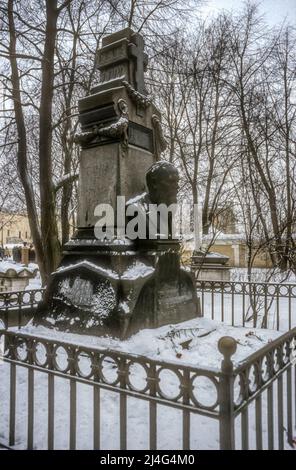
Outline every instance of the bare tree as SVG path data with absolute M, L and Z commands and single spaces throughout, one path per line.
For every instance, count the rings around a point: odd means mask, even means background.
M 10 113 L 11 119 L 10 127 L 16 130 L 16 137 L 13 149 L 17 153 L 18 172 L 23 188 L 32 235 L 43 281 L 46 282 L 48 276 L 57 266 L 60 256 L 60 244 L 57 221 L 61 220 L 63 244 L 69 237 L 69 218 L 73 216 L 75 204 L 72 197 L 78 162 L 77 150 L 74 146 L 72 135 L 77 123 L 77 99 L 88 93 L 96 78 L 95 59 L 102 35 L 122 26 L 129 25 L 145 33 L 150 28 L 152 23 L 163 26 L 164 19 L 173 18 L 175 12 L 183 13 L 190 1 L 166 0 L 146 2 L 133 0 L 127 8 L 126 0 L 96 2 L 77 0 L 34 2 L 8 0 L 6 5 L 1 5 L 2 18 L 0 54 L 6 65 L 1 66 L 1 81 L 6 89 L 12 104 Z

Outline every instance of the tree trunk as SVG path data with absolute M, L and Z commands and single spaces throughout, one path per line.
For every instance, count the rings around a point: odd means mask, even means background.
M 28 170 L 27 141 L 26 130 L 22 106 L 22 100 L 20 86 L 20 79 L 16 56 L 16 36 L 13 13 L 13 0 L 8 0 L 8 12 L 9 28 L 10 42 L 9 47 L 11 71 L 12 94 L 18 137 L 17 164 L 18 173 L 24 190 L 25 197 L 30 228 L 42 280 L 44 284 L 46 277 L 46 271 L 43 246 L 41 237 L 38 217 L 33 189 L 31 179 Z
M 73 154 L 73 139 L 69 140 L 68 137 L 72 130 L 71 121 L 71 104 L 73 96 L 77 56 L 77 46 L 78 36 L 75 30 L 73 21 L 70 12 L 70 7 L 68 7 L 72 26 L 75 32 L 73 40 L 71 67 L 71 71 L 69 79 L 69 85 L 65 87 L 65 83 L 68 79 L 68 75 L 63 77 L 64 83 L 64 91 L 65 107 L 64 112 L 66 117 L 62 132 L 62 146 L 64 150 L 64 175 L 69 175 L 71 172 L 71 165 Z M 61 221 L 62 245 L 68 242 L 70 235 L 70 231 L 69 212 L 72 194 L 73 181 L 69 181 L 63 184 L 61 202 Z
M 212 222 L 209 212 L 210 197 L 214 166 L 214 161 L 215 160 L 210 157 L 209 162 L 209 169 L 207 177 L 207 181 L 206 186 L 204 202 L 202 214 L 202 220 L 203 234 L 207 235 L 209 232 L 210 226 Z
M 72 182 L 68 182 L 63 185 L 61 201 L 61 220 L 62 242 L 62 246 L 69 241 L 70 235 L 69 211 L 69 210 L 72 193 Z M 65 174 L 70 173 L 71 167 L 71 154 L 67 148 L 65 154 L 64 166 Z
M 59 243 L 55 209 L 55 194 L 52 179 L 52 108 L 54 77 L 54 66 L 55 44 L 57 31 L 56 28 L 58 15 L 57 4 L 57 0 L 46 0 L 46 30 L 44 50 L 42 66 L 42 82 L 40 106 L 40 132 L 39 149 L 40 171 L 40 190 L 41 212 L 41 230 L 44 247 L 46 276 L 49 276 L 50 273 L 55 270 L 60 259 L 60 243 Z
M 247 140 L 249 152 L 253 159 L 254 163 L 259 175 L 265 190 L 267 194 L 270 211 L 271 220 L 273 231 L 274 238 L 275 242 L 275 247 L 277 255 L 277 264 L 280 269 L 284 269 L 283 260 L 284 262 L 283 253 L 283 248 L 282 244 L 280 228 L 278 218 L 277 204 L 276 200 L 276 196 L 274 188 L 268 180 L 265 174 L 262 166 L 260 161 L 258 157 L 256 148 L 252 138 L 246 113 L 245 108 L 244 94 L 242 90 L 241 92 L 240 105 L 242 118 L 243 130 Z
M 285 268 L 286 270 L 289 266 L 290 255 L 292 243 L 292 225 L 293 221 L 292 212 L 291 180 L 290 159 L 290 147 L 289 138 L 290 130 L 288 113 L 289 101 L 289 92 L 287 80 L 288 80 L 287 73 L 288 63 L 287 51 L 286 54 L 284 68 L 284 85 L 285 127 L 285 149 L 286 171 L 286 188 L 287 206 L 286 229 L 286 237 L 284 255 Z

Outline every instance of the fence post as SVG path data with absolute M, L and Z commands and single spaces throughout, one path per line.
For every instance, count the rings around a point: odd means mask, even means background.
M 233 450 L 235 447 L 234 414 L 234 388 L 233 365 L 231 357 L 235 352 L 237 348 L 237 343 L 232 337 L 226 336 L 221 338 L 218 343 L 218 348 L 221 354 L 224 356 L 221 365 L 222 374 L 220 379 L 219 390 L 219 395 L 220 415 L 219 422 L 220 444 L 220 450 Z

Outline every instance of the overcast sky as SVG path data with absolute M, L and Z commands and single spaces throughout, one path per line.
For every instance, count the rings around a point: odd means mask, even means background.
M 290 23 L 296 23 L 296 0 L 261 0 L 261 9 L 262 13 L 266 13 L 266 19 L 271 25 L 280 22 L 287 18 Z M 204 15 L 216 13 L 223 9 L 228 10 L 237 10 L 241 8 L 245 0 L 208 0 L 206 6 L 202 8 Z

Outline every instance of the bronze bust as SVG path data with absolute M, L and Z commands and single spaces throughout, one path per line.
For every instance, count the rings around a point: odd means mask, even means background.
M 172 238 L 172 210 L 174 210 L 174 206 L 177 202 L 177 198 L 179 178 L 178 172 L 174 165 L 166 161 L 158 161 L 151 166 L 146 175 L 146 182 L 148 191 L 132 199 L 127 202 L 127 235 L 129 238 L 129 227 L 130 217 L 137 215 L 138 223 L 145 227 L 137 238 L 142 239 L 149 239 Z M 162 212 L 162 208 L 167 209 Z

